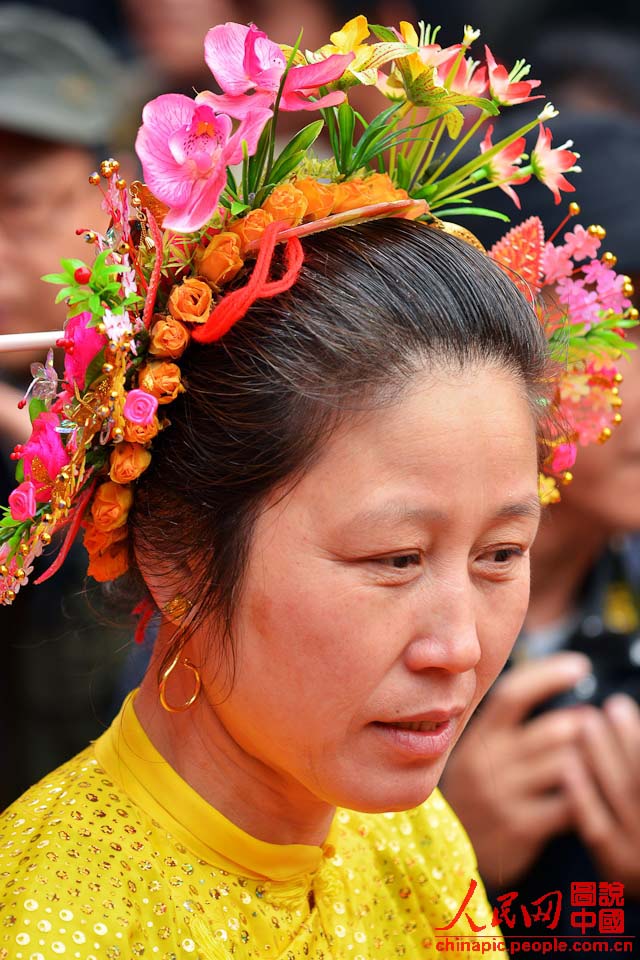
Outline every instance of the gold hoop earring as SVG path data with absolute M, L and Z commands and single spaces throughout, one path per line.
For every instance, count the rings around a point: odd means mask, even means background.
M 178 713 L 183 712 L 190 708 L 196 700 L 201 690 L 201 676 L 196 666 L 187 658 L 180 659 L 181 651 L 179 650 L 163 673 L 159 686 L 159 698 L 162 706 L 167 712 L 174 713 Z M 179 706 L 172 705 L 167 701 L 166 694 L 166 687 L 171 674 L 178 664 L 180 663 L 192 672 L 195 679 L 195 686 L 194 691 L 191 696 L 186 702 Z

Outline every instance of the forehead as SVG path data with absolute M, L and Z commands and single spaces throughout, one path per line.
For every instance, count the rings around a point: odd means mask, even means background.
M 387 509 L 391 520 L 394 511 L 414 510 L 461 517 L 503 510 L 509 503 L 536 496 L 537 456 L 534 416 L 522 385 L 512 373 L 501 368 L 479 365 L 455 372 L 420 374 L 393 403 L 342 423 L 326 442 L 319 457 L 292 492 L 290 506 L 299 519 L 320 525 L 348 523 L 357 514 Z

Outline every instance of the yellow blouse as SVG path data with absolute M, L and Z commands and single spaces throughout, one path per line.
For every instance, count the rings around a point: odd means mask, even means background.
M 448 956 L 469 957 L 473 946 L 469 921 L 464 915 L 450 931 L 434 934 L 434 927 L 449 925 L 477 875 L 473 852 L 465 832 L 437 790 L 423 806 L 407 812 L 375 815 L 338 810 L 325 846 L 269 844 L 249 836 L 213 808 L 180 777 L 153 747 L 136 718 L 131 695 L 113 725 L 97 742 L 28 791 L 0 817 L 0 958 L 15 960 L 111 960 L 143 957 L 158 960 L 269 960 L 342 960 L 388 960 L 395 957 L 433 959 L 442 955 L 442 938 L 464 937 Z M 483 932 L 500 938 L 480 884 L 465 910 Z

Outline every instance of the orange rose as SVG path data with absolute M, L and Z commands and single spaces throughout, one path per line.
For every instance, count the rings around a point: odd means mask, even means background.
M 89 575 L 99 582 L 108 582 L 124 574 L 129 569 L 129 551 L 126 539 L 125 540 L 113 544 L 100 554 L 90 555 L 87 571 Z
M 137 424 L 130 421 L 125 418 L 124 431 L 124 440 L 129 442 L 141 444 L 147 444 L 156 436 L 160 429 L 160 424 L 156 416 L 149 424 Z
M 98 530 L 95 525 L 91 520 L 86 520 L 84 526 L 83 545 L 91 557 L 101 554 L 114 544 L 126 539 L 128 534 L 126 525 L 109 532 Z
M 273 220 L 285 223 L 289 227 L 296 226 L 301 223 L 306 213 L 308 204 L 304 193 L 291 183 L 285 183 L 275 187 L 261 208 L 269 214 Z
M 122 527 L 126 523 L 128 514 L 133 502 L 133 492 L 131 486 L 124 486 L 111 481 L 107 481 L 99 486 L 95 494 L 91 510 L 94 525 L 100 532 L 110 532 Z
M 151 334 L 149 346 L 150 353 L 156 356 L 163 357 L 177 358 L 183 353 L 189 342 L 190 337 L 188 329 L 178 320 L 170 316 L 155 315 L 153 324 L 151 328 Z
M 196 261 L 198 272 L 214 285 L 219 286 L 232 280 L 244 265 L 243 261 L 240 255 L 240 238 L 234 233 L 228 231 L 217 234 L 213 237 L 203 252 L 199 254 Z
M 295 187 L 303 193 L 307 201 L 307 209 L 304 220 L 317 220 L 328 216 L 332 212 L 335 199 L 335 184 L 323 184 L 312 178 L 306 178 L 295 181 Z
M 137 443 L 123 442 L 115 445 L 110 458 L 110 479 L 119 484 L 127 484 L 132 482 L 146 470 L 151 460 L 151 454 L 145 447 Z
M 336 199 L 332 213 L 346 212 L 363 206 L 407 198 L 406 191 L 395 187 L 387 174 L 375 173 L 366 178 L 356 178 L 336 185 Z
M 173 401 L 184 388 L 181 383 L 181 376 L 179 367 L 174 363 L 166 361 L 154 361 L 144 364 L 140 369 L 138 381 L 139 387 L 157 398 L 159 404 L 165 404 Z
M 168 307 L 171 314 L 175 319 L 193 323 L 205 323 L 211 310 L 212 293 L 208 284 L 196 278 L 188 278 L 171 290 L 168 302 Z
M 272 222 L 274 218 L 265 210 L 260 208 L 251 211 L 244 217 L 229 228 L 229 231 L 237 235 L 240 241 L 241 250 L 244 252 L 248 245 L 256 241 L 260 240 L 268 224 Z

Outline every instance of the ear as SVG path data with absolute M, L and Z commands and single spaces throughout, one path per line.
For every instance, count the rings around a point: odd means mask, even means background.
M 164 620 L 177 626 L 183 625 L 194 604 L 191 589 L 194 579 L 189 567 L 182 563 L 171 562 L 167 560 L 159 560 L 157 556 L 137 542 L 134 547 L 138 568 L 152 597 Z

